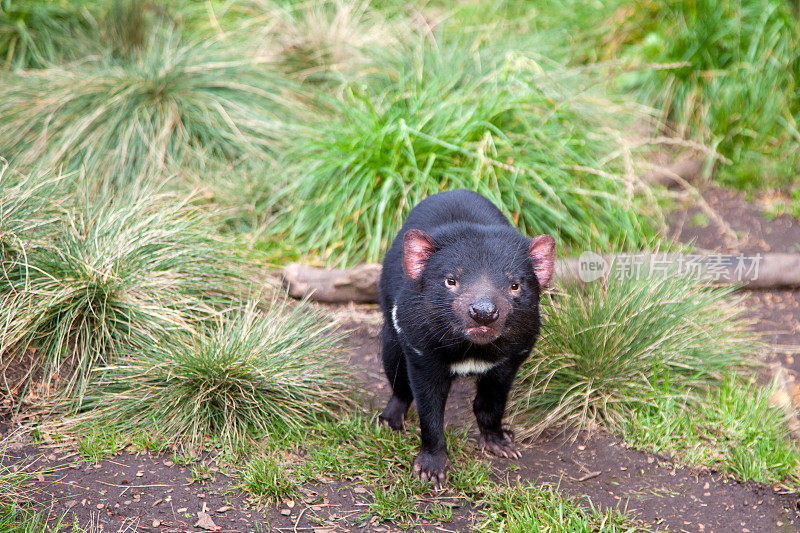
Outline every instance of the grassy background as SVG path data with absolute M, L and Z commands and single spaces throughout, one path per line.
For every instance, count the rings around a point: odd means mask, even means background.
M 564 251 L 640 249 L 653 242 L 663 223 L 658 204 L 640 180 L 662 133 L 702 143 L 718 153 L 716 179 L 741 187 L 797 187 L 798 20 L 786 0 L 687 1 L 571 2 L 566 10 L 547 0 L 409 4 L 332 0 L 298 4 L 265 0 L 204 3 L 94 0 L 80 3 L 6 2 L 0 10 L 0 50 L 7 57 L 2 78 L 8 92 L 0 105 L 0 152 L 18 169 L 55 166 L 87 172 L 101 190 L 167 181 L 180 190 L 203 186 L 214 207 L 249 206 L 229 211 L 222 230 L 236 229 L 235 238 L 275 264 L 294 258 L 339 265 L 378 259 L 399 221 L 416 201 L 430 193 L 463 185 L 491 196 L 527 233 L 556 233 Z
M 462 187 L 477 190 L 501 205 L 521 229 L 528 234 L 548 233 L 559 236 L 563 246 L 574 250 L 640 248 L 654 235 L 655 227 L 642 217 L 647 199 L 629 196 L 638 184 L 633 176 L 624 176 L 621 136 L 622 119 L 636 120 L 635 111 L 584 86 L 583 76 L 521 49 L 501 49 L 463 38 L 454 42 L 442 41 L 435 50 L 423 45 L 361 85 L 347 87 L 341 101 L 332 102 L 334 115 L 301 130 L 281 160 L 288 183 L 279 189 L 274 199 L 283 211 L 276 228 L 279 235 L 286 235 L 300 252 L 308 252 L 334 264 L 379 260 L 408 212 L 421 199 L 438 191 Z M 465 56 L 461 51 L 475 47 L 475 53 Z
M 797 90 L 800 73 L 800 32 L 796 4 L 787 0 L 616 0 L 600 2 L 507 0 L 503 2 L 469 2 L 458 5 L 451 19 L 453 26 L 475 26 L 495 34 L 500 28 L 513 28 L 516 32 L 550 34 L 564 44 L 548 49 L 566 63 L 587 66 L 605 65 L 611 69 L 613 89 L 629 95 L 644 104 L 654 107 L 672 135 L 702 141 L 727 159 L 719 164 L 713 178 L 723 184 L 753 191 L 766 186 L 797 190 L 800 103 Z M 444 8 L 449 2 L 437 2 Z
M 634 68 L 650 63 L 677 65 L 671 68 L 642 70 L 625 75 L 619 83 L 638 92 L 642 98 L 655 104 L 682 135 L 690 135 L 715 147 L 732 162 L 721 167 L 718 176 L 722 182 L 740 187 L 752 187 L 796 184 L 799 160 L 800 135 L 797 128 L 800 106 L 796 89 L 800 76 L 800 26 L 791 2 L 773 0 L 733 1 L 686 0 L 673 2 L 638 1 L 629 6 L 620 3 L 610 16 L 609 22 L 621 21 L 612 34 L 602 39 L 598 48 L 605 57 L 625 57 Z
M 653 113 L 612 92 L 600 77 L 546 55 L 548 34 L 504 40 L 475 29 L 443 30 L 438 34 L 403 10 L 388 10 L 363 2 L 323 1 L 300 6 L 263 1 L 209 4 L 203 7 L 128 1 L 90 3 L 71 14 L 91 21 L 92 32 L 64 29 L 48 49 L 69 49 L 38 63 L 10 44 L 8 70 L 0 75 L 8 91 L 0 106 L 0 151 L 18 171 L 57 167 L 86 173 L 97 191 L 114 191 L 166 183 L 180 191 L 200 186 L 207 190 L 212 208 L 240 205 L 213 192 L 236 190 L 250 208 L 229 213 L 222 230 L 247 228 L 248 245 L 278 263 L 294 256 L 341 266 L 379 258 L 399 222 L 418 200 L 431 193 L 460 186 L 479 190 L 497 201 L 527 234 L 546 232 L 558 235 L 566 250 L 642 248 L 654 239 L 661 222 L 658 205 L 639 178 L 638 167 L 644 156 L 641 144 L 626 141 L 626 127 L 635 122 L 644 132 L 652 128 Z M 40 18 L 17 15 L 6 9 L 6 26 L 35 25 Z M 43 9 L 41 16 L 52 22 L 62 11 Z

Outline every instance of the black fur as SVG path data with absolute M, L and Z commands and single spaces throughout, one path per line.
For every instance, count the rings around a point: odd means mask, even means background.
M 476 361 L 471 367 L 492 365 L 490 369 L 477 373 L 477 391 L 473 407 L 485 449 L 499 455 L 517 457 L 511 436 L 501 425 L 508 394 L 518 368 L 530 353 L 540 329 L 539 302 L 541 287 L 535 267 L 541 268 L 548 261 L 537 261 L 537 255 L 531 253 L 532 240 L 522 236 L 490 201 L 472 191 L 458 190 L 437 194 L 425 199 L 413 209 L 385 257 L 380 284 L 380 301 L 384 315 L 382 360 L 385 372 L 394 393 L 379 418 L 395 430 L 402 430 L 404 417 L 412 400 L 416 401 L 420 418 L 422 445 L 414 464 L 417 474 L 439 486 L 445 482 L 445 472 L 449 468 L 443 426 L 444 409 L 451 383 L 455 376 L 452 367 L 464 371 L 464 361 Z M 550 262 L 552 266 L 552 238 L 546 236 Z M 415 270 L 414 258 L 421 262 L 420 271 Z

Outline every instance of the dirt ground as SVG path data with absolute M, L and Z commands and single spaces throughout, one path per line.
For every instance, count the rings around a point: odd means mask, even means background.
M 754 255 L 760 253 L 800 253 L 800 224 L 798 220 L 785 214 L 768 221 L 762 214 L 764 201 L 747 201 L 744 194 L 722 189 L 708 187 L 703 192 L 703 197 L 737 235 L 739 242 L 727 244 L 722 227 L 710 221 L 708 225 L 692 224 L 703 211 L 697 206 L 676 210 L 670 216 L 670 232 L 679 242 L 694 243 L 697 249 L 712 252 L 739 253 Z M 800 383 L 800 290 L 773 290 L 769 291 L 744 291 L 746 306 L 755 330 L 763 334 L 763 340 L 767 345 L 766 362 L 772 365 L 778 364 L 785 368 L 792 382 Z M 800 399 L 800 394 L 795 393 L 795 400 Z
M 190 469 L 174 463 L 170 455 L 126 451 L 98 463 L 79 462 L 76 453 L 33 444 L 27 435 L 14 435 L 4 461 L 22 460 L 53 471 L 38 478 L 36 500 L 48 507 L 53 518 L 67 511 L 68 521 L 106 531 L 302 531 L 320 533 L 339 531 L 399 531 L 395 525 L 370 519 L 365 506 L 370 500 L 371 488 L 336 482 L 306 487 L 299 499 L 254 509 L 231 477 L 234 473 L 220 471 L 212 456 L 204 457 L 210 478 L 202 482 L 194 480 Z M 494 459 L 499 472 L 514 478 L 557 484 L 562 491 L 600 506 L 622 508 L 652 527 L 677 532 L 800 532 L 799 495 L 784 492 L 779 488 L 750 482 L 742 484 L 715 472 L 697 471 L 677 466 L 663 457 L 628 449 L 618 438 L 601 433 L 572 442 L 559 434 L 547 434 L 524 446 L 519 461 Z M 800 381 L 800 294 L 796 291 L 746 292 L 748 309 L 768 345 L 764 358 L 768 363 L 785 367 L 792 381 Z M 735 248 L 724 251 L 799 251 L 800 223 L 786 216 L 767 222 L 756 207 L 737 194 L 711 189 L 704 192 L 708 201 L 741 236 Z M 338 309 L 346 327 L 352 328 L 349 357 L 359 380 L 364 382 L 371 400 L 365 409 L 376 413 L 389 394 L 378 362 L 380 316 L 376 305 Z M 700 249 L 721 250 L 719 229 L 713 226 L 691 226 L 695 208 L 675 211 L 670 229 L 682 242 L 693 240 Z M 448 403 L 447 424 L 475 429 L 470 410 L 472 382 L 462 378 L 455 386 Z M 421 529 L 432 531 L 468 531 L 475 508 L 448 493 L 430 496 L 453 507 L 453 522 L 423 525 Z M 13 431 L 7 420 L 0 428 L 3 435 Z

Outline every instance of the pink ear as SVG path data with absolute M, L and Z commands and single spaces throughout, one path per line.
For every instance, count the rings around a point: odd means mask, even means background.
M 418 280 L 422 274 L 428 260 L 435 250 L 435 243 L 432 237 L 423 231 L 415 229 L 411 229 L 405 233 L 403 242 L 404 260 L 404 268 L 406 273 L 413 279 Z
M 540 287 L 545 287 L 549 281 L 553 273 L 555 254 L 555 242 L 553 237 L 549 235 L 544 234 L 533 237 L 530 243 L 528 254 L 534 262 L 534 271 L 538 280 Z

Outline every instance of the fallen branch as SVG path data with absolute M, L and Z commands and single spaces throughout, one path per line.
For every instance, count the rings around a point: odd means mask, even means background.
M 719 254 L 705 255 L 657 254 L 622 254 L 601 256 L 587 253 L 580 258 L 567 258 L 556 261 L 554 278 L 563 283 L 585 283 L 616 276 L 633 276 L 673 272 L 689 275 L 719 284 L 737 284 L 749 289 L 800 288 L 800 254 L 759 254 L 752 256 Z M 293 263 L 284 268 L 282 272 L 283 282 L 292 297 L 331 303 L 362 302 L 376 302 L 378 297 L 378 284 L 382 265 L 375 263 L 363 264 L 350 269 L 324 269 Z
M 359 265 L 350 269 L 324 269 L 311 267 L 297 263 L 293 263 L 286 266 L 282 272 L 282 279 L 290 295 L 295 298 L 309 298 L 316 301 L 332 303 L 357 302 L 376 302 L 378 298 L 378 284 L 382 265 L 376 263 Z

